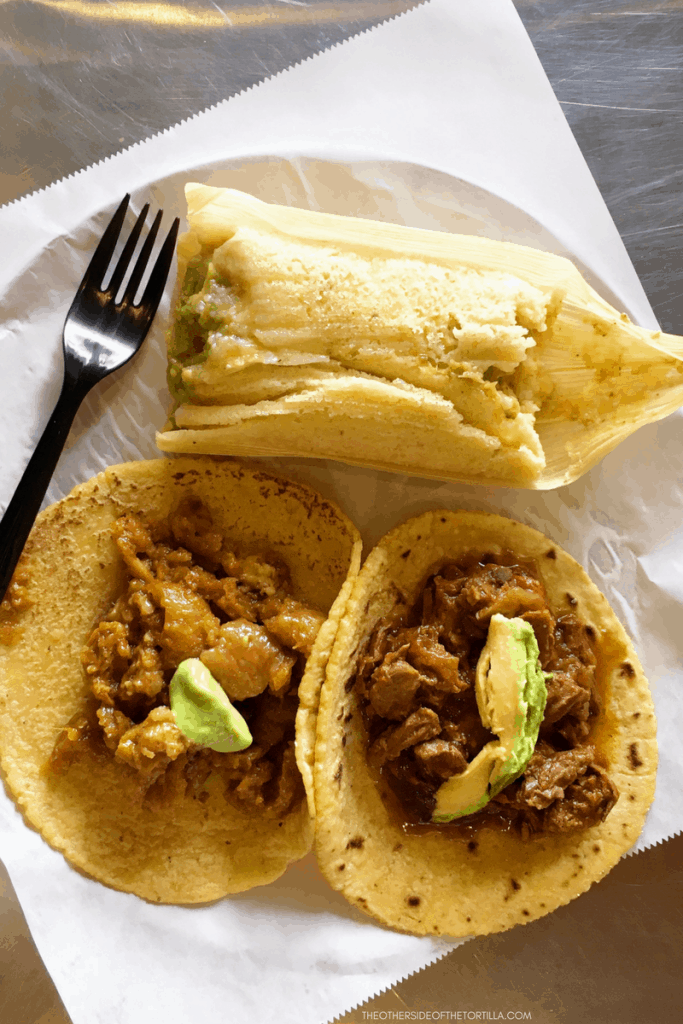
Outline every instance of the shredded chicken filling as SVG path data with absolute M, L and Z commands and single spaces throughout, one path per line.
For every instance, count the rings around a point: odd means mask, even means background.
M 213 780 L 217 780 L 229 801 L 273 815 L 283 815 L 304 793 L 294 754 L 294 728 L 299 680 L 324 615 L 293 597 L 286 569 L 252 553 L 239 557 L 215 528 L 207 511 L 197 500 L 187 500 L 165 522 L 148 523 L 134 515 L 124 515 L 113 525 L 113 536 L 127 571 L 127 586 L 104 619 L 92 631 L 81 659 L 94 698 L 91 707 L 75 716 L 58 737 L 48 765 L 53 772 L 65 771 L 81 750 L 113 758 L 134 772 L 142 795 L 152 803 L 187 795 L 206 801 Z M 169 704 L 169 683 L 180 662 L 188 658 L 201 658 L 246 720 L 254 739 L 250 748 L 238 753 L 218 753 L 190 742 L 179 729 Z
M 448 563 L 428 581 L 420 599 L 408 613 L 378 622 L 361 655 L 355 681 L 368 733 L 368 761 L 386 777 L 410 823 L 429 822 L 434 811 L 436 791 L 447 778 L 460 774 L 493 736 L 481 723 L 475 696 L 475 671 L 493 613 L 522 618 L 531 624 L 538 642 L 542 668 L 553 674 L 548 682 L 548 698 L 538 743 L 523 775 L 497 795 L 480 813 L 460 820 L 470 824 L 486 821 L 517 827 L 525 837 L 535 833 L 569 834 L 604 821 L 619 795 L 606 773 L 593 743 L 589 742 L 592 723 L 599 711 L 594 631 L 572 614 L 556 616 L 550 609 L 545 591 L 534 564 L 506 554 Z

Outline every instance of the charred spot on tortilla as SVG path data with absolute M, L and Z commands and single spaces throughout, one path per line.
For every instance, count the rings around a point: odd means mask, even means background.
M 636 743 L 632 743 L 629 748 L 629 761 L 631 766 L 634 770 L 642 766 L 643 762 L 640 757 L 638 753 L 638 748 Z

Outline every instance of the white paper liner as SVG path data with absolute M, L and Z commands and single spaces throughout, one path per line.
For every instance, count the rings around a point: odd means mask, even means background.
M 0 260 L 0 341 L 4 358 L 0 423 L 5 441 L 0 480 L 0 500 L 5 505 L 59 392 L 61 323 L 97 238 L 123 188 L 133 188 L 135 206 L 151 196 L 171 217 L 181 211 L 181 185 L 192 178 L 245 188 L 266 199 L 450 230 L 479 232 L 574 255 L 599 291 L 646 326 L 654 326 L 648 303 L 511 4 L 504 0 L 482 0 L 476 5 L 435 1 L 136 148 L 0 212 L 0 229 L 15 244 Z M 76 873 L 23 822 L 10 800 L 0 795 L 1 851 L 40 951 L 75 1024 L 142 1024 L 152 1011 L 167 1024 L 180 1024 L 192 1017 L 306 1024 L 333 1018 L 453 949 L 452 942 L 395 935 L 360 916 L 324 884 L 311 857 L 294 866 L 275 884 L 202 908 L 158 907 L 105 888 Z M 677 641 L 681 608 L 683 421 L 679 414 L 641 430 L 577 483 L 555 492 L 533 493 L 437 483 L 319 461 L 273 460 L 268 464 L 317 487 L 340 504 L 362 530 L 367 549 L 398 520 L 431 507 L 477 508 L 509 514 L 543 531 L 582 562 L 627 625 L 649 675 L 658 709 L 662 758 L 656 800 L 637 848 L 644 848 L 682 829 L 679 670 L 683 641 Z M 158 457 L 153 434 L 165 419 L 163 322 L 168 312 L 168 298 L 141 355 L 94 391 L 81 409 L 49 492 L 52 501 L 107 464 L 140 457 Z M 431 132 L 444 134 L 443 93 L 461 87 L 448 128 L 458 145 L 435 147 L 424 131 L 424 107 L 434 114 Z M 523 143 L 531 112 L 545 151 L 519 175 L 519 148 L 508 148 L 514 132 Z M 333 160 L 342 138 L 347 156 L 372 157 L 383 151 L 403 161 L 367 159 L 341 165 Z M 265 152 L 291 157 L 228 159 L 227 155 Z M 353 84 L 354 95 L 336 99 L 340 78 Z M 202 157 L 203 168 L 190 169 L 187 153 Z M 453 174 L 472 178 L 492 191 L 456 179 Z M 446 64 L 456 43 L 459 63 Z M 474 79 L 476 92 L 462 92 Z

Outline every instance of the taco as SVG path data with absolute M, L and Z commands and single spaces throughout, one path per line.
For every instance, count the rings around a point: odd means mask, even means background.
M 657 760 L 654 711 L 648 685 L 631 642 L 604 597 L 571 557 L 540 533 L 520 523 L 482 512 L 432 511 L 391 530 L 371 553 L 357 577 L 328 663 L 318 711 L 314 788 L 317 856 L 324 875 L 352 904 L 390 927 L 416 934 L 483 935 L 533 920 L 568 902 L 604 875 L 636 840 L 653 796 Z M 497 692 L 515 695 L 508 704 L 498 702 Z
M 39 515 L 3 605 L 0 653 L 0 761 L 8 788 L 30 824 L 76 867 L 108 885 L 157 902 L 190 903 L 211 900 L 273 880 L 311 847 L 312 827 L 299 768 L 309 775 L 313 750 L 295 749 L 295 717 L 316 713 L 307 696 L 300 709 L 297 692 L 317 698 L 319 683 L 361 550 L 357 530 L 335 506 L 308 487 L 232 461 L 205 458 L 137 462 L 109 468 Z M 175 714 L 169 684 L 187 681 L 188 666 L 199 668 L 243 727 L 238 746 L 204 743 Z

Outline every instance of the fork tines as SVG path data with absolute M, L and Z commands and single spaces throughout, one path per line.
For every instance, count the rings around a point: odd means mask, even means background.
M 120 204 L 99 242 L 80 287 L 94 287 L 110 300 L 115 299 L 123 281 L 141 234 L 150 206 L 147 202 L 142 209 L 122 251 L 106 289 L 103 291 L 103 282 L 121 233 L 131 195 L 127 194 Z M 156 298 L 155 309 L 170 268 L 179 227 L 179 217 L 175 219 L 161 249 L 140 302 L 134 305 L 134 299 L 150 257 L 160 227 L 163 211 L 159 209 L 144 242 L 123 295 L 116 306 L 146 307 Z

